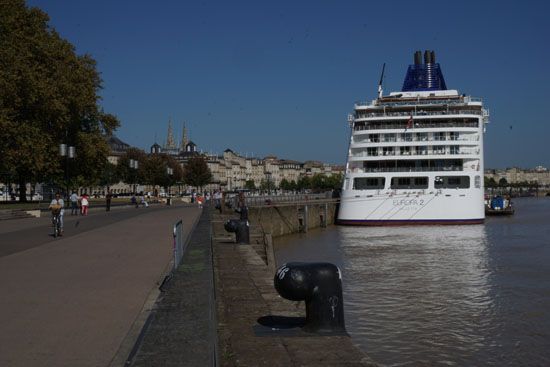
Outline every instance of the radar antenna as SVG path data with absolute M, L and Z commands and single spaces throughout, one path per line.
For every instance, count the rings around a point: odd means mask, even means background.
M 385 64 L 384 62 L 383 66 L 379 82 L 378 87 L 378 98 L 382 98 L 382 95 L 383 91 L 382 86 L 384 75 L 385 68 Z

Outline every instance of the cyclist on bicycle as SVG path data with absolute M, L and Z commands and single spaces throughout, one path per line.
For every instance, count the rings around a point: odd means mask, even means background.
M 56 193 L 54 198 L 51 202 L 49 206 L 50 211 L 51 209 L 52 217 L 52 222 L 54 222 L 54 216 L 58 216 L 59 220 L 60 236 L 63 232 L 63 226 L 64 206 L 64 202 L 62 198 L 61 197 L 60 193 Z

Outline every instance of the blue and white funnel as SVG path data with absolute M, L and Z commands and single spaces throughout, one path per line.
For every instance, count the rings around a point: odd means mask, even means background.
M 416 51 L 414 57 L 414 65 L 409 65 L 402 89 L 403 92 L 418 91 L 447 90 L 444 78 L 439 64 L 435 62 L 435 52 L 426 50 L 424 54 L 424 63 L 422 63 L 421 56 L 421 51 Z

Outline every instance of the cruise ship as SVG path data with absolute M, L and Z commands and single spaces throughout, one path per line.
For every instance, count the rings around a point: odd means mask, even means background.
M 486 125 L 489 121 L 489 111 L 483 107 L 482 99 L 460 94 L 457 90 L 447 89 L 440 65 L 436 63 L 434 51 L 425 51 L 423 57 L 421 51 L 415 51 L 414 64 L 409 65 L 401 91 L 384 95 L 382 90 L 383 70 L 378 89 L 378 98 L 369 103 L 356 103 L 353 114 L 348 117 L 351 128 L 351 137 L 337 223 L 347 225 L 467 224 L 475 224 L 484 222 L 483 139 Z

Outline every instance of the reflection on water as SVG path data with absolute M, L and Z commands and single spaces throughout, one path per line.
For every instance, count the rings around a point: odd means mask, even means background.
M 461 366 L 484 365 L 550 365 L 550 313 L 550 200 L 531 200 L 516 201 L 517 215 L 511 218 L 489 218 L 485 225 L 467 226 L 394 227 L 337 227 L 304 235 L 283 238 L 276 243 L 278 261 L 330 261 L 341 267 L 343 274 L 347 329 L 354 341 L 375 360 L 385 365 L 457 365 Z

